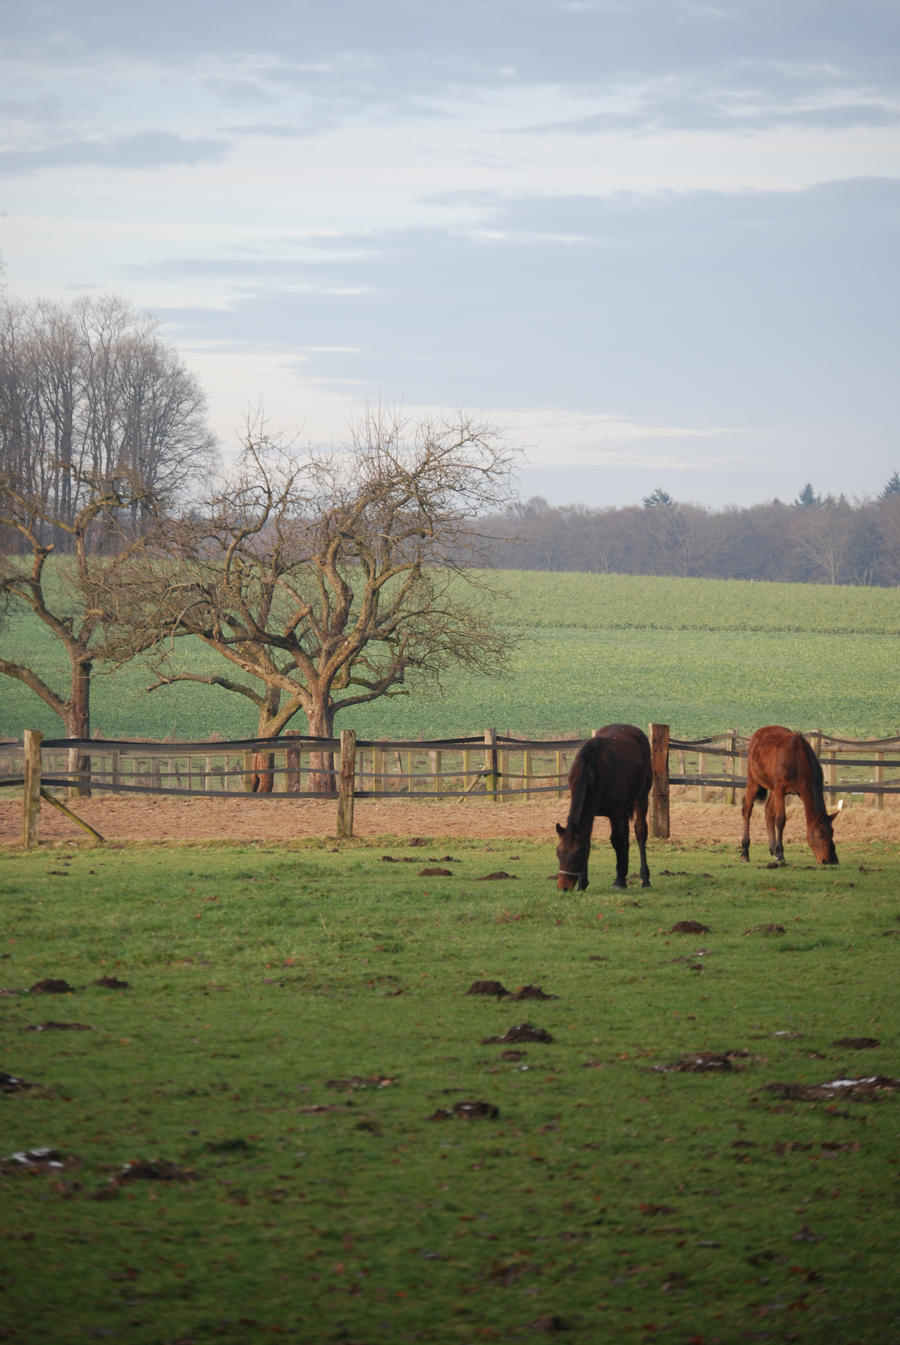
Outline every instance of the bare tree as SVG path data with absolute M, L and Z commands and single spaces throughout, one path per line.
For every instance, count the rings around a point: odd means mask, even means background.
M 458 666 L 493 674 L 502 670 L 512 644 L 471 596 L 483 584 L 484 544 L 478 517 L 510 498 L 513 456 L 494 431 L 462 415 L 439 421 L 414 421 L 378 410 L 368 413 L 352 432 L 352 447 L 345 452 L 298 451 L 266 436 L 258 424 L 249 428 L 236 476 L 191 518 L 180 520 L 117 577 L 133 596 L 130 625 L 141 641 L 188 635 L 197 637 L 231 664 L 233 672 L 186 673 L 157 661 L 158 685 L 177 680 L 201 680 L 247 697 L 258 709 L 258 737 L 273 736 L 301 711 L 313 736 L 331 738 L 337 713 L 384 696 L 408 694 L 415 684 L 438 684 Z
M 39 507 L 41 541 L 65 550 L 73 544 L 71 531 L 80 510 L 91 498 L 92 482 L 123 478 L 140 485 L 129 507 L 136 520 L 145 500 L 168 504 L 209 476 L 214 457 L 213 440 L 206 424 L 205 394 L 174 351 L 156 336 L 156 320 L 136 312 L 120 298 L 81 299 L 69 306 L 41 302 L 31 305 L 0 299 L 0 473 Z M 3 542 L 7 548 L 20 542 L 14 535 Z
M 0 639 L 0 674 L 20 680 L 60 717 L 67 737 L 85 740 L 90 737 L 90 692 L 96 663 L 118 661 L 118 617 L 110 602 L 109 572 L 124 562 L 138 541 L 123 536 L 120 521 L 140 493 L 141 503 L 146 503 L 142 487 L 132 488 L 124 481 L 78 480 L 78 493 L 84 500 L 71 522 L 41 504 L 35 495 L 0 475 L 0 523 L 8 536 L 18 536 L 20 550 L 0 557 L 0 617 L 15 609 L 29 609 L 64 648 L 68 665 L 68 677 L 55 680 L 38 672 L 33 650 L 14 650 L 8 638 Z M 70 554 L 51 560 L 54 544 L 41 541 L 48 528 L 68 536 Z M 87 754 L 74 747 L 69 756 L 70 772 L 86 771 Z M 78 785 L 76 792 L 89 792 L 86 786 Z
M 876 516 L 879 533 L 882 542 L 883 560 L 879 582 L 895 585 L 900 584 L 900 488 L 893 489 L 882 495 L 878 502 Z
M 854 513 L 846 499 L 829 496 L 814 505 L 801 507 L 795 511 L 793 537 L 797 557 L 808 570 L 808 576 L 815 581 L 835 585 L 847 581 L 847 562 L 854 539 L 855 524 Z
M 68 737 L 89 738 L 91 677 L 96 666 L 120 656 L 120 622 L 113 604 L 108 572 L 127 561 L 144 525 L 210 471 L 214 442 L 205 424 L 205 400 L 199 385 L 155 334 L 155 323 L 116 298 L 61 305 L 39 303 L 29 306 L 0 299 L 0 594 L 3 611 L 30 610 L 64 648 L 70 672 L 65 683 L 41 675 L 31 651 L 13 647 L 8 628 L 0 630 L 0 673 L 23 682 L 60 717 Z

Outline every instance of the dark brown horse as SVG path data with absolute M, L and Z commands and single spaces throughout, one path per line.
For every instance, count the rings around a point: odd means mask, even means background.
M 777 862 L 784 863 L 783 835 L 786 817 L 785 794 L 799 795 L 805 808 L 808 842 L 819 864 L 836 864 L 838 860 L 833 839 L 832 824 L 838 812 L 828 815 L 826 809 L 822 768 L 810 744 L 801 734 L 783 727 L 773 725 L 758 729 L 751 737 L 748 750 L 747 784 L 742 808 L 743 826 L 741 859 L 749 860 L 749 829 L 751 812 L 757 798 L 766 799 L 765 812 L 770 852 Z
M 602 728 L 580 748 L 569 772 L 570 808 L 566 827 L 557 824 L 559 869 L 557 880 L 558 890 L 585 889 L 588 885 L 588 860 L 594 816 L 606 816 L 610 822 L 610 839 L 616 855 L 615 888 L 626 888 L 629 852 L 628 819 L 633 816 L 635 837 L 640 853 L 640 877 L 644 887 L 651 886 L 646 857 L 648 799 L 652 781 L 651 752 L 647 736 L 635 725 L 613 724 Z

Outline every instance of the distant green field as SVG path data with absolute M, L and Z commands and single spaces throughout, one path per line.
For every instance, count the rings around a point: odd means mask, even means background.
M 532 735 L 586 735 L 592 728 L 614 720 L 668 722 L 675 736 L 698 737 L 733 728 L 745 733 L 768 721 L 852 736 L 886 736 L 900 733 L 900 594 L 897 590 L 570 573 L 502 572 L 492 577 L 505 594 L 483 599 L 494 609 L 498 621 L 521 638 L 511 671 L 493 678 L 451 674 L 442 692 L 427 688 L 353 710 L 337 723 L 367 737 L 463 736 L 492 727 Z M 218 690 L 185 684 L 146 694 L 152 676 L 137 663 L 95 681 L 93 727 L 109 737 L 243 738 L 254 734 L 257 722 L 251 703 Z M 61 725 L 34 694 L 10 679 L 1 679 L 0 735 L 17 738 L 29 726 L 59 737 Z M 0 651 L 12 658 L 32 649 L 47 673 L 59 659 L 38 622 L 17 617 L 0 631 Z M 209 671 L 217 660 L 198 644 L 183 644 L 179 657 L 194 671 Z

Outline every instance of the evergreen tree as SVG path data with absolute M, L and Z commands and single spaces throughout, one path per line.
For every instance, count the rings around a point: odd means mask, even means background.
M 796 508 L 816 508 L 821 506 L 823 502 L 821 497 L 815 491 L 811 483 L 807 482 L 802 489 L 793 503 Z

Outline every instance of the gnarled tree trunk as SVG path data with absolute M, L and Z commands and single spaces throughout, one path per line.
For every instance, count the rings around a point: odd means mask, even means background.
M 78 657 L 74 651 L 70 655 L 72 662 L 72 695 L 63 715 L 66 737 L 90 740 L 90 697 L 92 662 L 88 659 Z M 71 747 L 68 751 L 67 771 L 71 775 L 78 775 L 78 782 L 68 784 L 67 797 L 87 796 L 91 794 L 90 779 L 91 757 L 83 748 Z
M 313 752 L 310 757 L 309 788 L 313 792 L 330 795 L 337 794 L 337 781 L 333 751 Z M 311 737 L 333 738 L 334 734 L 333 722 L 334 713 L 330 705 L 314 705 L 307 712 Z

